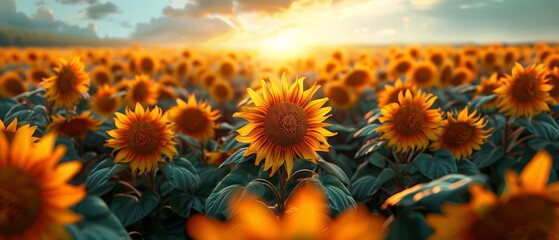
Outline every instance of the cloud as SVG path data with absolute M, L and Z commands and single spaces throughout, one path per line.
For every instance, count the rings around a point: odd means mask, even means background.
M 215 14 L 228 15 L 233 14 L 234 5 L 232 0 L 193 0 L 186 3 L 184 7 L 176 9 L 169 6 L 164 9 L 163 10 L 164 15 L 170 17 L 174 18 L 189 17 L 204 17 Z
M 111 2 L 108 2 L 104 3 L 96 3 L 88 6 L 85 10 L 85 14 L 87 18 L 92 19 L 100 19 L 105 17 L 111 14 L 120 12 L 119 11 L 119 10 L 118 6 L 117 6 Z
M 39 6 L 43 5 L 47 2 L 44 0 L 37 0 L 36 5 Z
M 380 36 L 394 35 L 396 34 L 396 30 L 394 29 L 384 29 L 375 33 L 377 34 L 375 35 Z
M 0 27 L 9 27 L 28 30 L 74 36 L 89 37 L 97 37 L 95 32 L 87 28 L 83 28 L 76 25 L 71 25 L 54 18 L 52 10 L 45 7 L 38 8 L 37 11 L 29 16 L 17 11 L 15 0 L 0 0 Z
M 214 38 L 230 34 L 234 31 L 232 28 L 221 20 L 214 18 L 178 19 L 176 18 L 162 17 L 153 19 L 148 23 L 140 23 L 136 25 L 136 29 L 134 33 L 132 33 L 131 38 L 137 40 L 153 42 L 202 42 L 210 40 Z
M 237 0 L 236 10 L 240 12 L 266 12 L 271 13 L 281 11 L 287 9 L 295 2 L 298 0 L 268 0 L 264 1 L 260 0 Z

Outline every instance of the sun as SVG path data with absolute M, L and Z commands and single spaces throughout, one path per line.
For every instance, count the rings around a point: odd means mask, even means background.
M 304 46 L 300 41 L 299 43 L 300 38 L 295 35 L 293 31 L 288 31 L 288 32 L 281 34 L 275 36 L 265 40 L 261 44 L 260 53 L 264 56 L 269 59 L 281 59 L 292 58 L 297 57 L 303 55 L 304 51 Z

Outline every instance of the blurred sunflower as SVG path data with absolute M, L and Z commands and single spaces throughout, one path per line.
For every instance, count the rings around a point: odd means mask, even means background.
M 474 77 L 474 75 L 468 68 L 464 67 L 459 67 L 454 69 L 454 71 L 451 78 L 450 79 L 450 84 L 453 86 L 459 86 L 463 85 L 468 84 L 473 81 Z
M 394 79 L 396 79 L 403 75 L 407 74 L 409 70 L 411 70 L 413 66 L 413 60 L 412 60 L 407 57 L 402 57 L 397 59 L 393 59 L 389 68 L 391 74 Z
M 546 57 L 544 63 L 546 67 L 550 70 L 552 70 L 557 67 L 558 69 L 559 67 L 559 53 L 554 53 L 556 54 L 551 54 L 550 56 Z
M 86 111 L 76 116 L 66 117 L 56 114 L 52 116 L 53 120 L 47 127 L 47 132 L 52 132 L 56 133 L 61 136 L 75 137 L 83 139 L 90 131 L 94 131 L 98 130 L 102 122 L 93 118 L 90 111 Z
M 171 108 L 167 111 L 170 121 L 174 123 L 173 128 L 177 131 L 200 141 L 204 141 L 213 138 L 215 134 L 215 128 L 217 127 L 216 120 L 221 117 L 221 116 L 218 110 L 212 110 L 211 106 L 207 102 L 203 101 L 201 103 L 197 103 L 195 95 L 190 95 L 187 102 L 180 99 L 176 99 L 177 105 Z
M 516 117 L 523 116 L 527 117 L 536 115 L 544 111 L 549 111 L 548 103 L 553 100 L 549 93 L 553 86 L 549 84 L 546 78 L 546 69 L 543 64 L 537 65 L 531 65 L 526 68 L 517 63 L 512 71 L 512 76 L 508 75 L 502 79 L 503 84 L 494 91 L 497 95 L 497 105 L 500 111 L 507 115 Z
M 417 95 L 418 91 L 418 88 L 413 83 L 409 82 L 404 83 L 400 80 L 402 79 L 397 79 L 394 84 L 393 86 L 392 86 L 388 84 L 384 85 L 385 89 L 378 94 L 378 102 L 377 104 L 379 108 L 381 108 L 391 103 L 397 103 L 399 102 L 398 97 L 400 93 L 409 90 L 412 95 L 413 96 Z
M 27 71 L 26 76 L 27 81 L 31 83 L 35 86 L 39 85 L 43 80 L 50 77 L 50 73 L 46 70 L 42 68 L 36 67 L 37 68 L 32 68 Z
M 176 65 L 174 69 L 174 73 L 177 78 L 182 79 L 186 78 L 190 71 L 190 64 L 188 61 L 184 60 L 182 61 L 181 61 Z
M 553 86 L 553 88 L 549 91 L 550 97 L 554 99 L 555 101 L 555 103 L 559 103 L 559 67 L 555 67 L 552 71 L 551 70 L 547 76 L 547 77 L 549 80 L 549 84 Z
M 113 77 L 111 72 L 109 68 L 103 65 L 99 65 L 94 68 L 91 73 L 90 76 L 93 82 L 98 86 L 102 86 L 106 84 L 112 84 L 113 80 Z
M 497 73 L 493 73 L 489 78 L 485 77 L 481 77 L 481 82 L 476 87 L 476 92 L 474 96 L 477 97 L 484 96 L 488 96 L 496 93 L 494 92 L 500 85 L 498 78 L 499 74 Z M 493 100 L 489 102 L 488 102 L 481 105 L 481 108 L 485 110 L 491 109 L 496 106 L 496 99 Z
M 125 98 L 128 105 L 131 107 L 136 105 L 136 103 L 140 103 L 143 106 L 149 106 L 157 104 L 157 87 L 153 80 L 146 75 L 141 75 L 136 75 L 133 81 L 129 82 L 129 88 L 127 94 Z
M 12 72 L 7 72 L 0 76 L 0 97 L 13 97 L 17 96 L 22 93 L 27 92 L 28 88 L 24 81 L 20 78 L 19 74 L 16 72 L 10 71 Z
M 217 68 L 217 72 L 222 78 L 226 79 L 230 79 L 236 76 L 238 70 L 237 69 L 237 64 L 233 59 L 229 58 L 224 58 L 219 64 Z
M 234 96 L 234 90 L 230 82 L 226 81 L 217 81 L 208 89 L 211 99 L 218 103 L 220 103 L 227 102 L 232 100 Z
M 211 72 L 207 71 L 200 75 L 200 82 L 201 86 L 205 89 L 210 89 L 210 88 L 215 82 L 220 81 L 220 80 L 217 75 Z
M 119 108 L 121 104 L 121 98 L 114 95 L 117 93 L 115 88 L 113 88 L 107 84 L 106 84 L 98 88 L 90 103 L 91 109 L 92 111 L 100 116 L 105 117 L 105 118 L 110 116 L 116 112 Z
M 58 59 L 58 67 L 54 69 L 55 75 L 49 78 L 43 80 L 42 86 L 46 91 L 45 97 L 46 97 L 48 101 L 53 103 L 54 107 L 60 107 L 68 109 L 72 108 L 81 97 L 88 92 L 90 83 L 90 78 L 87 72 L 84 71 L 84 65 L 79 58 L 74 58 L 69 62 L 64 59 Z
M 530 161 L 518 177 L 515 171 L 510 170 L 505 174 L 506 190 L 499 198 L 493 193 L 476 184 L 470 187 L 471 199 L 469 203 L 463 204 L 443 204 L 442 209 L 445 214 L 431 214 L 426 217 L 428 222 L 434 230 L 434 234 L 429 239 L 433 240 L 460 239 L 548 239 L 559 239 L 559 195 L 557 189 L 559 189 L 559 182 L 547 186 L 552 161 L 550 155 L 544 151 L 540 151 Z
M 156 58 L 152 55 L 147 53 L 143 53 L 141 54 L 135 58 L 134 66 L 134 70 L 138 71 L 141 73 L 149 75 L 153 74 L 158 70 L 159 66 L 159 59 Z
M 325 85 L 324 91 L 324 95 L 329 99 L 331 104 L 337 108 L 343 110 L 348 109 L 354 106 L 357 101 L 357 92 L 351 87 L 346 85 L 342 82 L 337 81 L 335 82 L 330 82 Z
M 285 240 L 290 239 L 320 239 L 325 240 L 344 239 L 367 240 L 382 240 L 387 230 L 383 226 L 385 219 L 380 216 L 370 214 L 365 207 L 360 206 L 355 209 L 349 209 L 333 220 L 329 219 L 326 195 L 319 188 L 309 184 L 304 184 L 293 192 L 287 203 L 287 211 L 279 218 L 264 204 L 252 195 L 246 195 L 234 198 L 230 203 L 231 218 L 226 222 L 221 222 L 202 215 L 195 215 L 188 220 L 186 228 L 190 236 L 194 239 L 214 240 L 227 239 L 237 240 L 246 239 Z
M 487 138 L 491 136 L 492 128 L 488 129 L 484 129 L 488 122 L 484 120 L 481 116 L 477 116 L 477 111 L 475 110 L 469 114 L 466 106 L 464 109 L 459 112 L 456 119 L 451 112 L 447 112 L 447 119 L 443 120 L 442 125 L 442 134 L 440 138 L 435 140 L 431 145 L 431 150 L 435 151 L 439 149 L 447 149 L 451 151 L 454 157 L 458 160 L 472 156 L 473 150 L 480 150 L 482 145 L 485 143 Z
M 177 95 L 172 87 L 167 86 L 158 84 L 160 85 L 157 88 L 158 93 L 157 94 L 157 99 L 158 101 L 163 100 L 175 100 L 177 97 Z
M 61 146 L 54 147 L 56 136 L 52 134 L 47 134 L 37 143 L 33 145 L 29 129 L 23 127 L 16 130 L 10 142 L 4 132 L 0 130 L 0 239 L 71 239 L 70 235 L 66 230 L 65 225 L 78 222 L 81 217 L 68 209 L 83 199 L 86 194 L 85 187 L 71 185 L 67 183 L 81 168 L 81 162 L 74 161 L 58 164 L 59 160 L 63 157 L 66 151 L 65 147 Z
M 438 73 L 440 87 L 444 87 L 449 86 L 453 75 L 453 72 L 454 68 L 451 63 L 447 61 L 440 66 Z
M 136 103 L 134 112 L 127 107 L 126 110 L 126 115 L 118 112 L 115 113 L 116 117 L 114 118 L 116 129 L 106 131 L 111 138 L 107 140 L 105 147 L 114 148 L 113 152 L 118 151 L 114 159 L 114 163 L 126 163 L 130 164 L 130 168 L 133 173 L 137 171 L 138 175 L 148 172 L 154 171 L 159 161 L 163 161 L 161 155 L 163 154 L 170 159 L 178 152 L 175 147 L 176 143 L 173 139 L 174 135 L 171 126 L 168 122 L 167 115 L 162 112 L 161 108 L 157 107 L 151 110 L 143 108 L 140 103 Z
M 329 144 L 325 138 L 336 134 L 325 129 L 329 124 L 323 122 L 329 117 L 328 113 L 332 107 L 322 107 L 329 98 L 324 98 L 310 101 L 320 86 L 313 84 L 309 90 L 303 90 L 303 78 L 299 78 L 290 87 L 284 74 L 279 85 L 276 81 L 271 81 L 269 88 L 265 81 L 261 80 L 263 97 L 250 88 L 246 89 L 255 105 L 242 107 L 240 112 L 236 112 L 232 117 L 240 117 L 248 121 L 246 125 L 238 130 L 237 141 L 250 144 L 244 156 L 256 154 L 256 166 L 265 158 L 264 170 L 272 169 L 270 175 L 273 175 L 284 163 L 289 176 L 292 169 L 294 160 L 298 157 L 315 163 L 318 157 L 315 151 L 329 151 Z
M 438 50 L 432 50 L 428 55 L 427 59 L 432 63 L 437 66 L 438 66 L 442 65 L 445 59 L 445 58 L 442 52 Z
M 4 122 L 0 119 L 0 132 L 2 132 L 6 138 L 6 139 L 10 144 L 12 142 L 15 136 L 16 131 L 19 131 L 28 135 L 31 136 L 34 134 L 37 127 L 36 126 L 32 126 L 28 124 L 22 126 L 18 128 L 18 120 L 16 117 L 13 121 L 7 125 L 9 126 L 5 126 Z M 40 139 L 36 137 L 31 137 L 32 141 L 30 142 L 34 143 Z
M 343 78 L 343 82 L 345 86 L 351 87 L 357 90 L 358 91 L 360 91 L 367 86 L 372 83 L 374 75 L 371 72 L 367 67 L 363 66 L 357 66 L 346 74 Z
M 440 128 L 442 121 L 442 116 L 438 109 L 429 109 L 438 97 L 429 94 L 427 95 L 420 91 L 415 95 L 412 95 L 411 91 L 407 90 L 404 92 L 400 92 L 398 96 L 398 103 L 393 103 L 384 106 L 381 110 L 382 116 L 378 119 L 382 125 L 375 130 L 381 133 L 380 139 L 388 140 L 386 147 L 394 147 L 394 152 L 399 152 L 418 149 L 425 149 L 429 144 L 429 140 L 435 141 L 440 135 Z
M 408 81 L 421 88 L 429 88 L 434 86 L 438 84 L 436 80 L 436 74 L 437 70 L 434 64 L 425 60 L 424 62 L 420 62 L 413 65 L 413 66 L 408 73 L 407 80 Z

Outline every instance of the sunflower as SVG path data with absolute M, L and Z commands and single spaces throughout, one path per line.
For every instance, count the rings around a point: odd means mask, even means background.
M 439 66 L 443 64 L 445 59 L 445 57 L 442 52 L 437 50 L 432 50 L 428 55 L 427 59 L 432 63 L 437 66 Z
M 153 74 L 158 70 L 159 66 L 159 60 L 154 57 L 153 55 L 145 53 L 144 53 L 139 56 L 135 58 L 134 66 L 134 70 L 138 71 L 141 73 L 149 75 Z
M 217 75 L 211 72 L 208 71 L 203 73 L 200 76 L 200 83 L 203 88 L 208 89 L 216 82 L 220 80 Z
M 468 84 L 473 81 L 474 75 L 468 68 L 463 67 L 459 67 L 457 68 L 456 68 L 452 75 L 450 79 L 450 84 L 453 86 L 459 86 L 463 85 Z
M 476 87 L 476 92 L 474 96 L 477 97 L 484 96 L 488 96 L 494 94 L 495 94 L 495 90 L 500 86 L 499 75 L 498 73 L 493 73 L 489 78 L 485 77 L 481 77 L 481 82 Z M 481 108 L 485 110 L 491 109 L 496 106 L 496 101 L 495 99 L 491 101 L 481 105 Z
M 232 100 L 234 96 L 234 90 L 230 82 L 226 81 L 216 81 L 209 89 L 209 93 L 211 97 L 215 102 L 220 103 L 226 102 Z
M 331 107 L 322 107 L 329 98 L 324 98 L 311 101 L 312 97 L 320 87 L 314 84 L 307 90 L 302 89 L 304 78 L 298 78 L 290 88 L 284 74 L 279 85 L 276 81 L 271 81 L 269 88 L 262 79 L 261 84 L 263 96 L 258 95 L 251 87 L 247 91 L 255 105 L 243 107 L 240 112 L 236 112 L 232 117 L 241 117 L 248 121 L 248 124 L 238 130 L 237 141 L 250 144 L 244 156 L 256 154 L 256 165 L 260 164 L 261 160 L 265 158 L 264 170 L 272 169 L 270 175 L 274 174 L 278 168 L 285 164 L 287 173 L 291 174 L 294 160 L 298 157 L 316 163 L 318 157 L 315 151 L 329 151 L 330 146 L 325 138 L 336 134 L 324 129 L 331 124 L 323 123 L 328 117 Z
M 22 93 L 26 92 L 28 89 L 26 85 L 22 79 L 20 77 L 18 73 L 14 72 L 8 72 L 0 76 L 0 97 L 13 97 L 17 96 Z
M 170 159 L 177 153 L 176 146 L 176 142 L 173 140 L 174 134 L 167 120 L 167 115 L 162 112 L 161 108 L 156 107 L 150 111 L 149 109 L 144 109 L 140 103 L 136 103 L 134 112 L 127 107 L 126 110 L 126 115 L 116 112 L 114 118 L 116 129 L 106 131 L 111 138 L 107 140 L 105 147 L 114 148 L 113 152 L 118 151 L 114 159 L 114 163 L 129 163 L 132 171 L 140 175 L 146 172 L 150 172 L 154 171 L 158 163 L 162 161 L 162 153 Z
M 404 92 L 408 89 L 412 95 L 413 96 L 417 95 L 418 91 L 418 87 L 413 84 L 414 83 L 408 82 L 403 83 L 401 79 L 397 79 L 394 84 L 393 86 L 392 86 L 388 84 L 384 85 L 385 89 L 381 92 L 378 95 L 378 107 L 381 108 L 391 103 L 397 103 L 399 102 L 398 97 L 400 93 L 400 92 Z
M 413 66 L 408 73 L 407 79 L 412 83 L 417 86 L 423 88 L 429 88 L 437 85 L 436 78 L 436 73 L 437 69 L 436 69 L 435 65 L 427 61 L 423 61 L 425 62 L 420 62 L 413 65 Z
M 457 118 L 454 118 L 453 114 L 447 111 L 447 119 L 443 120 L 442 125 L 442 134 L 440 138 L 435 140 L 431 145 L 431 150 L 435 151 L 442 148 L 450 150 L 455 158 L 458 160 L 472 156 L 473 150 L 479 150 L 485 142 L 487 138 L 491 136 L 491 131 L 494 129 L 483 129 L 487 124 L 481 116 L 477 116 L 477 111 L 475 110 L 469 114 L 466 106 L 462 111 L 459 112 Z
M 494 91 L 497 95 L 497 105 L 500 111 L 507 115 L 517 117 L 522 116 L 529 117 L 549 110 L 548 102 L 553 101 L 549 93 L 553 86 L 549 84 L 546 78 L 546 69 L 543 64 L 537 65 L 531 65 L 526 68 L 517 63 L 512 71 L 512 76 L 508 75 L 503 79 L 503 85 L 502 85 Z
M 68 117 L 64 117 L 57 114 L 52 116 L 53 120 L 47 127 L 47 131 L 56 133 L 61 136 L 74 137 L 82 139 L 86 137 L 89 132 L 98 130 L 102 122 L 93 118 L 90 111 L 84 111 L 80 115 Z
M 438 73 L 440 87 L 445 87 L 449 85 L 453 75 L 453 72 L 454 68 L 451 63 L 447 61 L 441 66 L 440 67 Z
M 544 151 L 540 151 L 530 161 L 518 177 L 515 171 L 510 170 L 505 174 L 506 190 L 500 197 L 476 184 L 470 187 L 471 199 L 469 203 L 463 204 L 444 204 L 442 208 L 444 213 L 427 215 L 427 221 L 435 231 L 429 239 L 433 240 L 454 239 L 555 239 L 559 238 L 559 196 L 557 191 L 559 183 L 547 186 L 552 161 L 550 155 Z
M 88 92 L 90 83 L 89 75 L 84 70 L 84 65 L 79 58 L 74 58 L 69 62 L 64 59 L 58 59 L 58 67 L 54 69 L 55 75 L 49 78 L 43 80 L 43 87 L 46 91 L 45 96 L 49 102 L 53 102 L 55 107 L 62 107 L 68 109 L 72 108 L 81 97 Z
M 32 126 L 28 124 L 22 126 L 18 128 L 18 120 L 16 117 L 13 121 L 8 124 L 8 126 L 5 126 L 4 122 L 0 119 L 0 132 L 2 132 L 10 144 L 13 140 L 16 132 L 19 131 L 24 132 L 30 136 L 32 136 L 34 133 L 37 127 L 36 126 Z M 39 138 L 33 137 L 31 137 L 32 141 L 30 142 L 34 143 L 39 140 Z
M 91 109 L 92 111 L 100 116 L 105 117 L 105 118 L 110 116 L 116 111 L 117 111 L 121 104 L 121 98 L 115 96 L 117 90 L 106 84 L 99 88 L 98 88 L 90 103 Z
M 373 76 L 374 76 L 368 68 L 364 66 L 357 66 L 346 74 L 343 78 L 343 81 L 344 85 L 354 88 L 360 91 L 367 86 L 373 81 Z
M 190 71 L 190 64 L 188 61 L 184 60 L 182 61 L 180 61 L 175 67 L 174 72 L 176 77 L 180 79 L 186 78 Z
M 29 70 L 28 70 L 26 74 L 26 78 L 28 82 L 30 82 L 34 85 L 36 86 L 40 84 L 43 80 L 50 77 L 50 73 L 46 70 L 42 68 L 33 68 Z
M 397 59 L 393 59 L 389 68 L 391 74 L 394 79 L 396 79 L 403 75 L 407 74 L 409 70 L 413 69 L 413 60 L 412 60 L 408 57 L 403 56 Z
M 354 209 L 349 209 L 331 220 L 328 215 L 328 201 L 322 190 L 312 184 L 306 183 L 295 189 L 287 201 L 285 214 L 279 217 L 257 198 L 249 194 L 245 195 L 238 194 L 237 197 L 233 197 L 229 204 L 231 215 L 227 222 L 221 222 L 202 215 L 194 215 L 186 224 L 186 228 L 190 236 L 194 239 L 214 240 L 225 239 L 239 240 L 244 239 L 263 239 L 274 240 L 297 239 L 320 239 L 324 240 L 347 239 L 379 240 L 384 238 L 387 230 L 383 226 L 385 219 L 378 215 L 371 215 L 365 207 L 359 206 Z
M 90 75 L 93 82 L 98 86 L 102 86 L 106 84 L 112 84 L 113 80 L 113 77 L 111 72 L 109 68 L 103 65 L 99 65 L 92 70 L 91 75 Z
M 404 92 L 400 92 L 398 96 L 398 103 L 393 103 L 384 106 L 381 110 L 382 116 L 378 119 L 382 125 L 375 130 L 381 133 L 380 139 L 388 140 L 386 147 L 394 147 L 395 152 L 406 151 L 409 149 L 425 149 L 429 144 L 429 140 L 436 140 L 440 135 L 439 127 L 442 122 L 442 116 L 438 109 L 429 109 L 438 97 L 429 94 L 427 95 L 420 91 L 414 96 L 408 89 Z
M 215 135 L 214 129 L 217 127 L 216 120 L 221 117 L 218 110 L 212 110 L 210 105 L 204 101 L 197 103 L 195 95 L 190 95 L 187 102 L 180 99 L 176 99 L 177 105 L 171 108 L 167 111 L 169 118 L 174 124 L 174 129 L 179 132 L 192 137 L 200 141 L 202 141 L 213 138 Z
M 237 64 L 234 60 L 230 58 L 226 58 L 220 62 L 217 69 L 217 73 L 223 78 L 226 79 L 230 79 L 236 76 L 237 72 Z
M 67 183 L 81 168 L 80 162 L 74 161 L 57 164 L 67 151 L 64 146 L 58 146 L 53 150 L 56 138 L 54 134 L 46 134 L 38 143 L 34 144 L 28 128 L 22 127 L 13 132 L 13 138 L 10 142 L 4 132 L 0 130 L 0 239 L 70 239 L 70 235 L 63 225 L 71 224 L 79 221 L 81 217 L 68 209 L 83 199 L 86 194 L 85 187 L 71 185 Z
M 136 75 L 134 80 L 129 83 L 129 88 L 127 94 L 125 98 L 128 106 L 133 107 L 136 103 L 140 103 L 142 106 L 151 105 L 155 105 L 157 101 L 157 86 L 152 79 L 151 80 L 147 75 Z
M 557 67 L 559 68 L 559 53 L 555 53 L 545 58 L 545 67 L 546 65 L 549 70 L 552 70 Z
M 342 82 L 336 81 L 337 82 L 332 82 L 325 84 L 324 92 L 325 96 L 329 99 L 331 104 L 337 108 L 344 110 L 353 107 L 357 101 L 357 92 L 352 88 L 346 85 Z

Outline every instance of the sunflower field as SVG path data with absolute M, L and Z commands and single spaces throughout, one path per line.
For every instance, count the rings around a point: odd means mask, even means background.
M 0 48 L 0 239 L 328 239 L 559 239 L 559 45 L 541 42 L 535 44 L 437 45 L 325 48 L 291 59 L 269 59 L 255 51 L 224 51 L 207 49 L 133 46 L 120 48 Z

